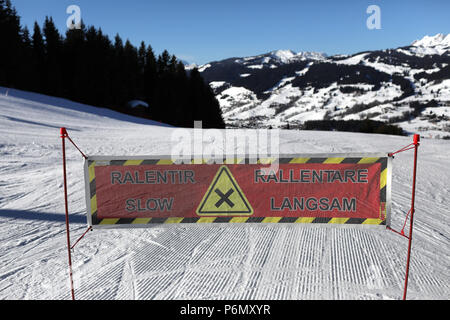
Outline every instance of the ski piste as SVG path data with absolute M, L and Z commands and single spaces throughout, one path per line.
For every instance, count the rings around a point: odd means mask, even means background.
M 240 225 L 233 228 L 171 225 L 132 230 L 104 230 L 90 233 L 76 247 L 73 253 L 74 284 L 78 299 L 330 299 L 398 299 L 402 296 L 406 251 L 405 239 L 385 230 L 373 230 L 284 225 L 257 227 L 250 225 Z M 76 142 L 88 154 L 169 154 L 171 149 L 168 140 L 174 128 L 94 107 L 74 103 L 66 100 L 10 89 L 8 96 L 0 95 L 1 194 L 0 213 L 0 298 L 5 299 L 70 299 L 67 281 L 67 250 L 65 243 L 63 184 L 61 168 L 61 145 L 58 127 L 64 126 L 76 135 Z M 417 178 L 420 183 L 417 189 L 414 239 L 407 299 L 441 299 L 449 296 L 448 255 L 449 203 L 448 142 L 424 138 L 421 145 Z M 334 153 L 357 152 L 362 145 L 367 152 L 393 151 L 412 142 L 410 137 L 331 132 L 281 131 L 281 153 Z M 67 170 L 71 236 L 73 241 L 82 235 L 86 230 L 84 181 L 81 156 L 75 148 L 67 148 Z M 413 152 L 397 154 L 393 163 L 392 214 L 392 227 L 401 230 L 411 204 L 411 173 L 413 169 Z

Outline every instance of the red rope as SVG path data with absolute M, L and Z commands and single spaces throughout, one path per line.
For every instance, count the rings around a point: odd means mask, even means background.
M 65 128 L 61 128 L 61 138 L 63 139 L 67 138 L 75 147 L 81 154 L 86 160 L 87 158 L 87 157 L 73 141 L 68 134 Z M 93 227 L 89 227 L 86 231 L 75 243 L 70 249 L 73 250 L 73 249 L 80 241 L 92 228 Z
M 396 154 L 406 151 L 413 149 L 414 149 L 415 145 L 413 142 L 412 144 L 410 144 L 393 153 L 390 153 L 389 156 L 391 156 L 391 157 Z
M 64 140 L 66 138 L 70 141 L 81 154 L 86 160 L 87 158 L 87 157 L 73 141 L 70 137 L 66 129 L 67 128 L 61 127 L 60 130 L 61 138 Z
M 406 236 L 405 232 L 406 224 L 408 220 L 409 216 L 411 213 L 411 208 L 408 212 L 408 214 L 406 216 L 402 230 L 400 232 L 393 229 L 389 227 L 386 228 L 408 239 L 410 238 L 410 234 L 409 236 Z
M 387 229 L 393 231 L 393 232 L 398 234 L 408 239 L 410 238 L 408 237 L 403 233 L 397 231 L 389 227 L 387 227 Z
M 71 250 L 73 250 L 75 246 L 79 243 L 90 230 L 92 230 L 92 227 L 88 227 L 88 228 L 83 234 L 74 244 L 71 248 Z
M 402 234 L 405 235 L 405 232 L 404 232 L 406 225 L 407 222 L 410 214 L 411 214 L 411 208 L 408 212 L 408 214 L 406 216 L 405 221 L 403 227 L 401 231 Z
M 407 214 L 404 222 L 402 230 L 400 232 L 388 227 L 388 229 L 404 237 L 409 239 L 409 236 L 406 236 L 405 233 L 406 224 L 411 213 L 411 209 L 410 209 Z M 412 143 L 408 145 L 407 145 L 395 152 L 389 154 L 390 157 L 392 157 L 396 154 L 410 150 L 414 149 L 416 145 L 416 143 Z
M 69 136 L 68 134 L 66 137 L 75 147 L 81 154 L 84 158 L 85 159 L 87 159 L 87 157 L 80 149 L 72 140 Z

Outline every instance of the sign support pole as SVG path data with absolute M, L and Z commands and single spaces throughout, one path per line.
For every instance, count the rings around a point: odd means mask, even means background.
M 66 232 L 68 252 L 69 270 L 70 281 L 71 293 L 72 300 L 75 300 L 75 295 L 74 291 L 73 278 L 72 264 L 71 251 L 70 236 L 69 225 L 68 206 L 67 185 L 66 164 L 65 143 L 65 139 L 69 136 L 65 128 L 61 128 L 60 132 L 62 141 L 63 166 L 64 187 L 65 209 L 65 214 Z
M 407 290 L 409 274 L 410 261 L 411 255 L 412 241 L 413 227 L 415 208 L 415 196 L 416 182 L 417 164 L 418 148 L 420 145 L 420 135 L 414 135 L 414 166 L 413 177 L 412 194 L 411 211 L 410 224 L 409 241 L 407 259 L 406 269 L 405 282 L 404 289 L 403 300 L 406 300 L 407 294 Z

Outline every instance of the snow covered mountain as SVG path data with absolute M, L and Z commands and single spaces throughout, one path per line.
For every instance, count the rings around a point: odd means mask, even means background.
M 420 40 L 414 41 L 411 46 L 410 50 L 419 55 L 428 55 L 437 54 L 441 55 L 450 50 L 450 34 L 446 35 L 442 34 L 438 34 L 434 36 L 426 36 Z
M 425 132 L 429 135 L 439 138 L 450 136 L 450 35 L 438 34 L 434 36 L 427 36 L 402 48 L 362 52 L 352 55 L 337 55 L 329 57 L 322 53 L 306 52 L 296 53 L 290 50 L 280 50 L 256 56 L 241 58 L 234 58 L 213 62 L 200 66 L 199 70 L 214 91 L 221 105 L 224 117 L 229 127 L 283 127 L 300 127 L 305 121 L 326 119 L 345 120 L 366 118 L 396 124 L 408 132 Z

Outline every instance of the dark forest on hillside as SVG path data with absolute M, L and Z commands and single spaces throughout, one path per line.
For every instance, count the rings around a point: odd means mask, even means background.
M 406 135 L 402 128 L 400 128 L 394 125 L 387 124 L 383 122 L 366 119 L 364 120 L 315 120 L 307 121 L 302 125 L 301 130 L 311 130 L 334 131 L 354 132 L 369 133 L 381 134 L 402 135 Z
M 0 86 L 36 92 L 69 99 L 78 102 L 111 109 L 121 112 L 133 114 L 135 111 L 127 107 L 129 100 L 142 100 L 150 106 L 140 111 L 140 116 L 181 127 L 192 127 L 195 120 L 202 120 L 204 128 L 225 128 L 219 104 L 210 88 L 203 80 L 196 68 L 187 74 L 183 64 L 166 50 L 156 57 L 152 47 L 142 42 L 139 48 L 134 47 L 128 40 L 124 43 L 118 34 L 112 42 L 99 28 L 82 25 L 81 29 L 67 30 L 65 37 L 59 33 L 51 17 L 45 19 L 42 28 L 36 21 L 32 32 L 21 26 L 19 15 L 8 0 L 0 0 L 0 35 L 2 47 L 0 51 Z

